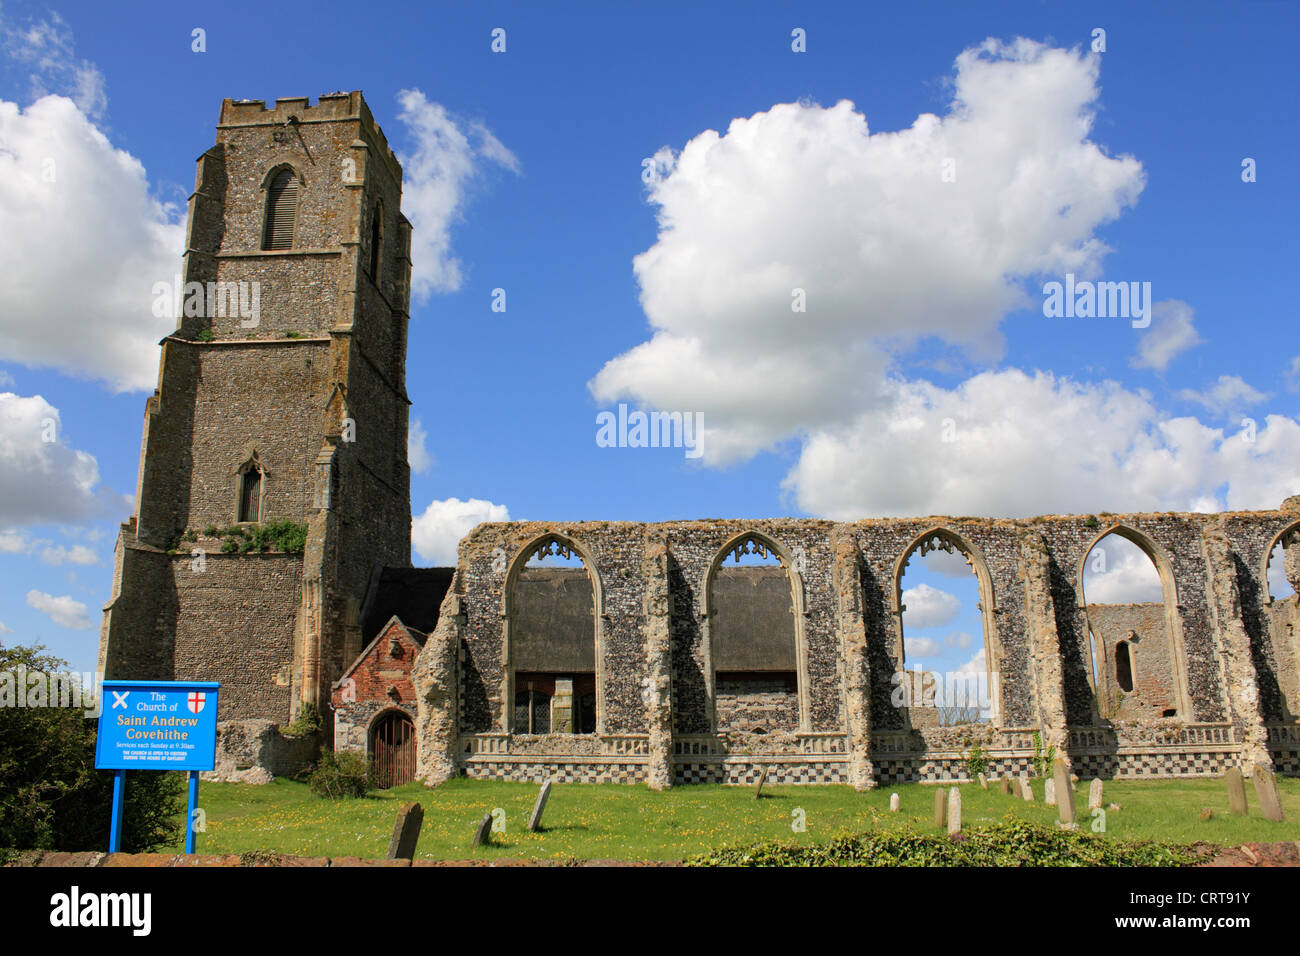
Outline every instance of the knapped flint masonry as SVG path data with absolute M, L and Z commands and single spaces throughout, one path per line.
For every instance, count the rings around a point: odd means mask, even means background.
M 644 781 L 656 789 L 689 782 L 844 783 L 861 789 L 895 781 L 964 779 L 971 747 L 982 747 L 989 778 L 1017 777 L 1051 749 L 1079 779 L 1220 774 L 1231 767 L 1300 774 L 1300 614 L 1295 596 L 1271 600 L 1266 579 L 1270 552 L 1283 543 L 1285 576 L 1300 590 L 1300 496 L 1273 511 L 1055 516 L 1026 519 L 935 517 L 836 522 L 794 519 L 480 524 L 461 542 L 456 568 L 411 568 L 406 365 L 411 227 L 400 211 L 402 170 L 358 91 L 305 99 L 223 102 L 214 146 L 199 157 L 182 270 L 185 285 L 259 291 L 256 317 L 188 301 L 162 348 L 158 391 L 147 401 L 136 510 L 118 535 L 112 596 L 104 610 L 99 660 L 106 677 L 221 680 L 218 777 L 262 781 L 313 758 L 318 740 L 383 757 L 390 777 L 413 773 L 433 785 L 455 775 L 537 781 Z M 963 555 L 978 580 L 991 720 L 941 727 L 933 693 L 903 678 L 901 577 L 908 560 L 935 547 Z M 1085 604 L 1082 567 L 1092 545 L 1112 531 L 1135 543 L 1155 564 L 1163 589 L 1161 602 L 1114 606 Z M 321 737 L 285 736 L 283 727 L 316 707 L 326 722 Z M 278 521 L 301 529 L 301 547 L 264 535 Z M 736 556 L 764 557 L 765 566 L 723 561 Z

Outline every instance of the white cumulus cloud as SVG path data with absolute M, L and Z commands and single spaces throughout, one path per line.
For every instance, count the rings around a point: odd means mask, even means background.
M 443 500 L 433 500 L 421 515 L 414 517 L 412 524 L 412 545 L 418 555 L 433 566 L 454 566 L 457 562 L 457 546 L 460 539 L 481 522 L 510 521 L 508 508 L 482 499 L 472 498 L 464 500 L 453 497 Z
M 1276 508 L 1285 497 L 1300 492 L 1300 420 L 1269 414 L 1254 431 L 1212 428 L 1191 417 L 1173 418 L 1161 412 L 1147 395 L 1110 382 L 1092 384 L 1012 369 L 979 374 L 949 390 L 921 381 L 895 383 L 892 405 L 863 414 L 849 426 L 812 434 L 784 484 L 806 512 L 847 521 L 865 516 L 945 514 L 1027 516 L 1048 513 Z
M 407 89 L 397 94 L 401 110 L 397 118 L 406 126 L 414 147 L 411 152 L 398 154 L 404 170 L 403 209 L 412 224 L 412 294 L 418 302 L 426 301 L 433 292 L 455 292 L 463 282 L 462 266 L 451 250 L 451 227 L 462 215 L 471 183 L 482 174 L 484 163 L 496 164 L 518 174 L 520 161 L 480 122 L 459 123 L 440 103 L 430 102 L 419 89 Z
M 991 357 L 1001 353 L 1000 321 L 1010 310 L 1030 304 L 1022 283 L 1033 275 L 1097 274 L 1107 250 L 1093 232 L 1136 200 L 1146 177 L 1135 158 L 1109 156 L 1088 139 L 1097 92 L 1098 57 L 1019 40 L 1008 45 L 990 41 L 957 57 L 953 101 L 943 117 L 924 113 L 902 132 L 870 132 L 866 117 L 847 99 L 833 106 L 789 102 L 694 137 L 675 157 L 660 155 L 661 178 L 650 185 L 649 199 L 658 209 L 658 241 L 633 261 L 643 308 L 653 328 L 653 338 L 606 363 L 589 385 L 602 404 L 627 397 L 661 409 L 703 411 L 706 425 L 705 460 L 713 465 L 744 458 L 806 430 L 843 425 L 861 410 L 882 405 L 884 377 L 897 352 L 929 335 Z M 806 296 L 806 312 L 791 310 Z
M 126 151 L 116 148 L 71 99 L 49 94 L 23 109 L 16 103 L 0 100 L 0 261 L 7 279 L 0 286 L 0 358 L 33 367 L 52 367 L 75 376 L 102 381 L 116 391 L 151 389 L 156 383 L 160 338 L 174 330 L 175 318 L 155 318 L 151 309 L 153 282 L 170 279 L 179 269 L 185 240 L 180 211 L 153 199 L 144 166 Z
M 942 627 L 954 621 L 961 611 L 962 603 L 958 597 L 952 594 L 923 583 L 913 588 L 905 589 L 902 594 L 902 599 L 906 609 L 903 616 L 904 628 L 931 628 Z
M 67 595 L 57 597 L 34 589 L 27 592 L 26 601 L 29 606 L 48 615 L 57 625 L 74 630 L 87 630 L 93 628 L 87 606 Z
M 1153 563 L 1137 545 L 1122 536 L 1111 534 L 1098 541 L 1086 558 L 1084 570 L 1084 590 L 1087 603 L 1120 604 L 1158 602 L 1162 600 L 1163 592 L 1158 572 Z
M 100 475 L 96 459 L 88 453 L 63 444 L 59 411 L 39 395 L 27 397 L 0 391 L 0 525 L 15 526 L 48 523 L 76 524 L 101 513 L 105 508 L 118 509 L 122 499 L 98 487 Z M 23 554 L 36 546 L 23 533 L 0 530 L 0 551 Z
M 419 419 L 412 419 L 409 424 L 408 437 L 408 462 L 412 472 L 418 474 L 426 472 L 433 465 L 433 460 L 427 449 L 427 433 Z
M 1222 375 L 1213 384 L 1202 390 L 1184 389 L 1179 391 L 1178 396 L 1183 399 L 1201 405 L 1216 414 L 1227 416 L 1239 414 L 1267 399 L 1269 395 L 1252 387 L 1237 375 Z
M 1164 371 L 1179 354 L 1203 342 L 1194 325 L 1194 310 L 1187 303 L 1180 300 L 1168 300 L 1155 303 L 1152 309 L 1151 325 L 1139 339 L 1137 353 L 1130 363 L 1135 367 Z

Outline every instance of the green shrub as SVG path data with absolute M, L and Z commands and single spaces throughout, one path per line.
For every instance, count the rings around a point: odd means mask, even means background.
M 286 736 L 299 737 L 311 735 L 319 731 L 323 725 L 321 715 L 316 705 L 311 702 L 307 702 L 298 715 L 282 732 Z
M 318 764 L 308 779 L 310 790 L 316 795 L 330 799 L 356 798 L 364 796 L 371 786 L 372 780 L 369 766 L 363 755 L 350 751 L 335 752 L 326 748 L 322 748 Z
M 1005 821 L 985 828 L 965 831 L 961 839 L 907 830 L 840 836 L 824 844 L 773 842 L 740 847 L 722 847 L 683 861 L 686 866 L 905 866 L 909 867 L 1068 866 L 1186 866 L 1200 861 L 1202 855 L 1190 846 L 1142 841 L 1119 841 L 1084 832 L 1062 830 L 1008 817 Z
M 1055 745 L 1050 746 L 1044 754 L 1041 733 L 1036 730 L 1033 735 L 1035 753 L 1033 761 L 1035 776 L 1045 778 L 1052 772 L 1056 754 Z
M 975 779 L 988 768 L 988 757 L 979 744 L 975 744 L 969 752 L 966 761 L 968 775 L 971 779 Z
M 114 773 L 94 769 L 97 720 L 85 716 L 85 708 L 61 707 L 6 707 L 0 710 L 0 847 L 70 851 L 107 850 Z M 184 821 L 184 775 L 176 772 L 134 771 L 127 775 L 126 800 L 123 817 L 122 850 L 130 852 L 147 852 L 176 841 Z M 28 647 L 0 647 L 0 672 L 12 672 L 24 665 L 28 673 L 66 672 L 67 663 L 42 653 L 42 645 Z
M 308 526 L 285 519 L 264 525 L 237 525 L 222 529 L 218 533 L 223 539 L 222 552 L 259 553 L 267 552 L 302 553 L 305 549 Z

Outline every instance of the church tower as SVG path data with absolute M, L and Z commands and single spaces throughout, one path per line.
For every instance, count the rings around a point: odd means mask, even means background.
M 374 567 L 410 565 L 410 520 L 405 361 L 408 324 L 411 226 L 400 211 L 402 170 L 359 92 L 323 95 L 314 106 L 305 98 L 223 102 L 214 145 L 199 158 L 180 277 L 153 290 L 178 317 L 176 331 L 163 340 L 158 387 L 147 401 L 134 515 L 123 525 L 117 543 L 113 592 L 101 626 L 100 668 L 108 678 L 220 680 L 220 720 L 291 720 L 309 703 L 328 715 L 329 687 L 361 650 L 359 610 Z

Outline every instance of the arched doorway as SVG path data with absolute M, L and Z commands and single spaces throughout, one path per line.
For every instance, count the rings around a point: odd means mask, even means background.
M 388 711 L 380 716 L 371 729 L 370 741 L 371 766 L 376 788 L 384 789 L 410 782 L 415 778 L 416 764 L 416 753 L 414 724 L 410 716 L 402 711 Z

